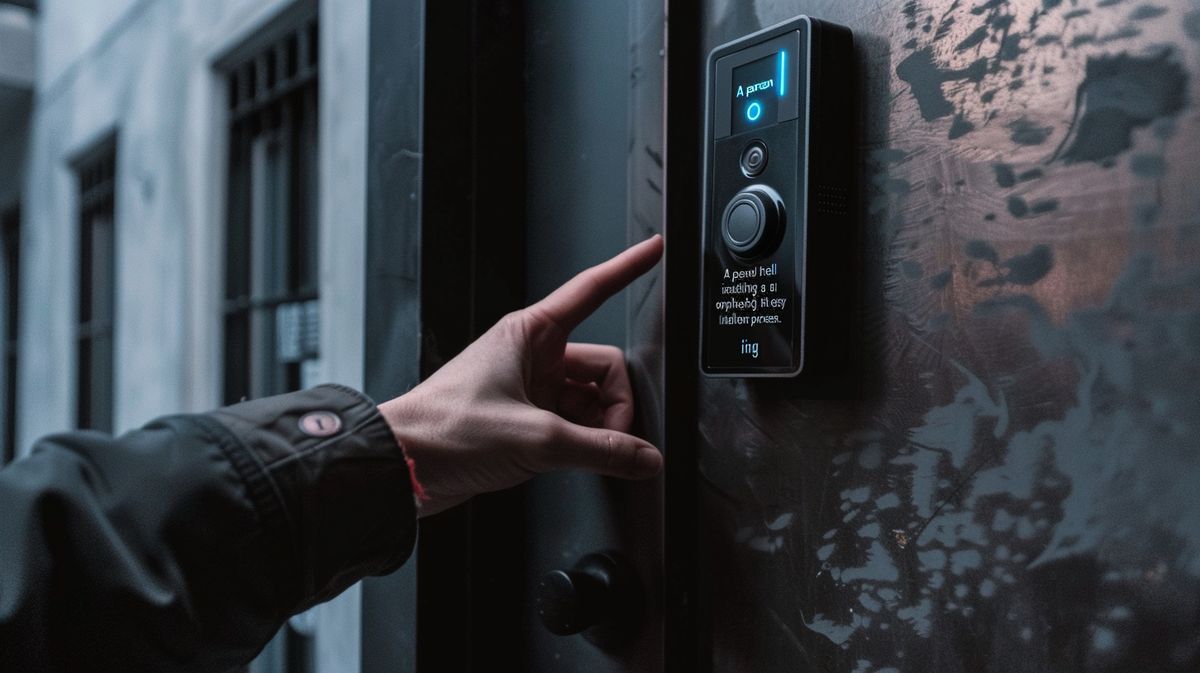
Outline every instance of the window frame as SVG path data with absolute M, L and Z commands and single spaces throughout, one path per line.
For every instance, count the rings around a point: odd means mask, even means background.
M 16 439 L 18 381 L 17 375 L 20 347 L 20 264 L 21 208 L 18 202 L 0 212 L 0 255 L 3 259 L 4 269 L 4 321 L 3 348 L 4 367 L 3 392 L 4 396 L 3 445 L 0 449 L 0 466 L 14 460 L 17 452 Z
M 75 423 L 78 428 L 110 432 L 114 431 L 116 354 L 115 341 L 119 265 L 117 259 L 117 140 L 115 132 L 95 143 L 72 162 L 78 188 L 76 264 L 78 297 L 75 305 L 74 334 L 76 396 L 75 403 Z
M 261 35 L 253 39 L 254 49 L 243 48 L 218 63 L 218 71 L 225 76 L 229 136 L 224 291 L 221 301 L 222 321 L 223 401 L 228 403 L 297 389 L 307 382 L 303 367 L 320 357 L 315 324 L 311 322 L 319 296 L 318 250 L 319 216 L 317 198 L 319 159 L 317 74 L 319 41 L 316 7 L 281 18 L 291 29 L 283 30 L 278 22 L 263 31 L 273 39 L 264 43 Z M 279 364 L 279 342 L 276 332 L 285 305 L 298 307 L 286 314 L 299 316 L 287 322 L 299 330 L 299 356 Z M 270 179 L 283 179 L 273 192 L 263 187 Z M 282 201 L 272 200 L 282 192 Z

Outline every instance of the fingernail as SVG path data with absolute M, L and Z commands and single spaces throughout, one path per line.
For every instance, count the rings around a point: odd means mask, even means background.
M 655 475 L 661 470 L 663 461 L 662 456 L 658 450 L 652 447 L 643 446 L 638 448 L 635 458 L 635 476 L 639 478 L 647 478 Z

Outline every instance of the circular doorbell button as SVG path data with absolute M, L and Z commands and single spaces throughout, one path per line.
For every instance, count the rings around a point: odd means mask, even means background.
M 726 227 L 730 240 L 740 246 L 751 244 L 759 235 L 762 225 L 761 213 L 755 205 L 748 201 L 739 201 L 734 205 L 729 214 Z
M 750 143 L 743 149 L 740 160 L 740 166 L 743 174 L 749 177 L 754 177 L 762 173 L 766 166 L 767 162 L 767 148 L 761 141 L 755 140 Z
M 753 185 L 736 194 L 727 205 L 722 217 L 721 235 L 726 247 L 737 257 L 748 260 L 768 254 L 777 246 L 783 229 L 785 213 L 781 197 L 772 189 L 764 185 Z

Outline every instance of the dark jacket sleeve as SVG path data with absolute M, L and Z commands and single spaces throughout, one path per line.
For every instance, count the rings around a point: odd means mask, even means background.
M 408 468 L 388 426 L 370 399 L 346 387 L 323 386 L 306 391 L 248 402 L 204 414 L 167 417 L 117 438 L 90 432 L 61 434 L 40 440 L 30 455 L 0 471 L 0 671 L 223 671 L 252 659 L 287 617 L 334 596 L 364 576 L 390 573 L 406 560 L 414 543 L 416 514 Z

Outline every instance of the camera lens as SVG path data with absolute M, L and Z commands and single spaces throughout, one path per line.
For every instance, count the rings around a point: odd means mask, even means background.
M 767 162 L 767 155 L 766 146 L 760 141 L 755 140 L 748 144 L 744 149 L 741 155 L 740 162 L 740 166 L 743 173 L 748 177 L 754 177 L 762 173 L 766 166 Z

